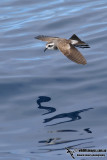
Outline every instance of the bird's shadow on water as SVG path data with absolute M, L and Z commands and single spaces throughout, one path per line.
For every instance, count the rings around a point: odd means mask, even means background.
M 51 126 L 60 124 L 64 123 L 78 120 L 82 119 L 82 116 L 81 118 L 80 113 L 87 111 L 91 109 L 94 109 L 92 108 L 86 108 L 88 109 L 84 109 L 72 112 L 65 113 L 57 114 L 56 115 L 51 117 L 52 118 L 48 118 L 44 119 L 44 122 L 42 123 L 48 123 L 48 122 L 61 118 L 59 119 L 64 118 L 62 119 L 66 118 L 69 118 L 70 120 L 57 123 L 51 124 L 52 125 L 48 125 L 46 126 Z M 41 115 L 44 115 L 52 113 L 56 111 L 56 109 L 52 107 L 47 107 L 42 105 L 41 103 L 46 102 L 48 102 L 52 99 L 50 97 L 44 96 L 39 96 L 37 102 L 37 104 L 40 106 L 37 108 L 42 109 L 44 109 L 48 111 L 49 112 L 47 112 Z M 88 132 L 88 130 L 86 129 L 84 130 Z
M 92 108 L 87 108 L 89 109 L 84 109 L 72 112 L 59 114 L 54 116 L 50 118 L 45 119 L 44 122 L 45 123 L 49 122 L 56 119 L 63 118 L 69 118 L 70 120 L 57 123 L 50 125 L 47 126 L 51 126 L 64 123 L 78 120 L 82 119 L 82 118 L 79 114 L 83 112 L 87 111 L 91 109 L 94 109 Z
M 38 142 L 42 144 L 42 148 L 44 146 L 53 145 L 64 144 L 64 145 L 69 143 L 75 143 L 73 144 L 71 144 L 73 145 L 69 147 L 75 147 L 80 145 L 84 145 L 90 143 L 92 143 L 92 141 L 88 142 L 86 141 L 92 139 L 92 137 L 86 138 L 80 138 L 76 139 L 64 140 L 58 137 L 48 137 L 50 138 L 43 140 L 41 140 Z M 50 117 L 52 118 L 48 118 L 44 119 L 44 123 L 46 123 L 50 122 L 54 120 L 58 120 L 59 118 L 61 119 L 62 117 L 62 122 L 55 123 L 50 125 L 46 125 L 49 126 L 51 126 L 63 123 L 63 124 L 65 123 L 74 121 L 82 119 L 81 115 L 79 114 L 86 111 L 87 111 L 91 109 L 94 109 L 92 108 L 86 108 L 88 109 L 84 109 L 72 112 L 56 114 L 57 115 Z M 46 110 L 46 113 L 45 113 L 41 115 L 45 115 L 47 114 L 52 115 L 49 113 L 52 113 L 56 111 L 56 109 L 52 107 L 43 106 L 42 102 L 48 102 L 52 99 L 50 97 L 44 96 L 39 96 L 37 100 L 38 108 L 41 109 Z M 60 130 L 60 127 L 58 131 L 57 129 L 57 132 L 79 132 L 76 130 L 68 129 L 64 129 Z M 39 150 L 43 150 L 47 152 L 52 151 L 58 150 L 62 150 L 65 148 L 59 148 L 61 149 L 56 148 L 52 149 L 47 149 L 43 148 L 45 149 L 41 149 Z M 85 128 L 84 131 L 86 131 L 87 133 L 91 133 L 93 132 L 89 129 L 91 128 Z M 64 121 L 64 118 L 68 118 L 71 120 L 65 121 Z M 75 142 L 77 143 L 78 141 L 78 144 L 74 144 L 76 143 Z
M 37 102 L 37 104 L 40 106 L 37 108 L 42 109 L 44 109 L 48 111 L 49 112 L 47 112 L 41 115 L 44 115 L 55 112 L 57 110 L 55 108 L 51 107 L 44 106 L 40 103 L 47 102 L 48 102 L 52 99 L 50 97 L 44 96 L 39 96 Z

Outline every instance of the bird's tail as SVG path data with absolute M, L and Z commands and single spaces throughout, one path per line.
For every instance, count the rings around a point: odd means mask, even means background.
M 79 38 L 80 37 L 76 37 L 78 36 L 74 34 L 69 38 L 71 41 L 71 45 L 72 43 L 75 47 L 84 48 L 90 48 L 90 46 Z

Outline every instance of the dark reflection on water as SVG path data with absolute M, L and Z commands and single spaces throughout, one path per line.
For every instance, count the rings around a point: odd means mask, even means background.
M 86 131 L 87 133 L 91 133 L 93 132 L 89 129 L 91 128 L 87 128 L 83 130 Z
M 74 148 L 79 148 L 81 145 L 85 146 L 86 144 L 89 144 L 89 146 L 88 147 L 85 147 L 85 148 L 94 148 L 95 146 L 90 146 L 90 144 L 92 143 L 92 141 L 88 142 L 79 143 L 74 145 L 67 145 L 67 148 L 74 149 Z M 47 149 L 41 149 L 41 148 L 39 150 L 43 150 L 47 152 L 52 152 L 53 151 L 65 150 L 65 147 L 55 148 L 54 149 L 47 148 Z M 89 138 L 92 139 L 92 138 Z M 79 140 L 79 139 L 78 140 Z M 85 139 L 84 139 L 85 140 Z M 87 140 L 87 139 L 86 140 Z M 69 143 L 69 142 L 68 143 Z M 44 145 L 45 146 L 45 145 Z M 84 147 L 83 148 L 84 148 Z
M 79 132 L 76 130 L 72 130 L 68 129 L 70 130 L 57 130 L 57 132 Z
M 46 143 L 46 145 L 54 145 L 54 144 L 57 145 L 57 144 L 63 144 L 63 143 L 67 143 L 68 144 L 68 143 L 77 142 L 79 141 L 79 142 L 84 140 L 92 139 L 92 137 L 91 138 L 75 139 L 75 140 L 60 140 L 61 138 L 51 138 L 47 140 L 42 140 L 42 141 L 39 141 L 39 143 Z M 60 140 L 60 141 L 59 140 Z
M 73 112 L 67 113 L 63 113 L 53 116 L 54 117 L 44 119 L 44 122 L 42 123 L 47 123 L 53 120 L 61 118 L 64 120 L 64 118 L 70 118 L 70 120 L 62 122 L 56 123 L 51 125 L 47 125 L 47 126 L 51 126 L 63 123 L 70 122 L 74 121 L 79 120 L 82 118 L 79 114 L 83 112 L 87 111 L 91 109 L 94 109 L 92 108 L 86 108 L 88 109 L 84 109 Z M 42 109 L 48 110 L 48 112 L 41 115 L 45 115 L 56 111 L 56 109 L 52 107 L 47 107 L 40 104 L 44 102 L 48 102 L 52 99 L 50 97 L 44 96 L 39 96 L 38 98 L 40 99 L 37 100 L 37 104 L 40 106 L 37 108 Z M 92 131 L 87 130 L 89 129 L 83 129 L 89 133 Z M 66 131 L 70 132 L 73 130 L 66 130 L 65 133 Z
M 68 143 L 73 143 L 77 142 L 79 144 L 74 144 L 73 146 L 69 146 L 70 147 L 74 147 L 85 144 L 91 143 L 92 142 L 86 140 L 89 140 L 93 138 L 91 137 L 86 138 L 82 138 L 72 139 L 72 141 L 70 136 L 70 139 L 64 140 L 57 136 L 59 135 L 56 135 L 54 139 L 53 137 L 46 139 L 48 140 L 42 140 L 38 141 L 38 143 L 43 144 L 45 144 L 40 147 L 44 147 L 50 145 L 59 145 L 66 144 L 68 145 Z M 51 125 L 46 125 L 49 126 L 53 126 L 59 124 L 70 122 L 82 119 L 82 116 L 81 118 L 80 113 L 91 110 L 92 109 L 94 108 L 86 108 L 88 109 L 84 109 L 73 112 L 67 113 L 62 113 L 57 115 L 50 118 L 46 118 L 44 121 L 44 123 L 47 123 L 53 120 L 61 118 L 63 119 L 63 122 L 56 123 Z M 37 108 L 42 109 L 48 110 L 48 112 L 42 115 L 45 115 L 49 113 L 55 112 L 56 110 L 55 108 L 51 107 L 43 106 L 42 103 L 44 102 L 48 102 L 52 99 L 50 97 L 44 96 L 39 96 L 37 102 L 37 104 L 40 106 Z M 69 132 L 73 133 L 78 132 L 78 130 L 66 129 L 65 130 L 63 129 L 61 130 L 59 129 L 55 131 L 57 133 L 65 133 L 63 132 L 71 133 Z M 51 151 L 62 150 L 65 148 L 61 148 L 59 149 L 42 149 L 49 152 Z M 87 128 L 83 130 L 87 132 L 87 133 L 91 133 L 90 128 Z M 64 121 L 64 118 L 70 118 L 70 120 L 68 121 Z M 50 131 L 51 134 L 55 133 L 52 131 Z M 82 142 L 85 141 L 86 141 L 88 142 Z M 82 135 L 81 133 L 80 136 Z
M 45 119 L 44 122 L 45 123 L 49 122 L 56 119 L 63 118 L 64 121 L 64 118 L 70 118 L 70 120 L 62 122 L 57 123 L 50 125 L 47 126 L 51 126 L 59 124 L 73 121 L 80 120 L 82 118 L 79 114 L 83 112 L 87 111 L 91 109 L 92 109 L 94 108 L 89 108 L 87 109 L 79 110 L 74 112 L 66 113 L 59 114 L 50 118 Z
M 39 96 L 39 100 L 38 98 L 37 103 L 39 106 L 38 108 L 40 109 L 44 109 L 48 111 L 47 113 L 41 114 L 43 115 L 51 113 L 56 111 L 56 109 L 52 107 L 47 107 L 40 104 L 44 102 L 48 102 L 52 99 L 49 97 L 43 96 Z

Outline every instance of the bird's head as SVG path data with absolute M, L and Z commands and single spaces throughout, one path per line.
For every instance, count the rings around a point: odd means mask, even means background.
M 56 48 L 54 48 L 55 46 L 56 45 L 52 42 L 50 42 L 46 44 L 46 48 L 44 49 L 44 53 L 47 49 L 51 49 L 52 50 Z

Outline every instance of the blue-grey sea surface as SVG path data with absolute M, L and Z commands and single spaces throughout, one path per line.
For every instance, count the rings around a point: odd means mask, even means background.
M 0 3 L 0 160 L 69 160 L 73 158 L 67 153 L 65 148 L 76 149 L 88 148 L 93 149 L 107 149 L 107 0 L 42 0 L 1 0 Z M 59 37 L 70 38 L 74 33 L 81 39 L 90 45 L 90 48 L 83 49 L 79 47 L 79 50 L 87 60 L 87 65 L 80 65 L 73 62 L 68 59 L 59 51 L 55 51 L 47 50 L 44 54 L 45 42 L 37 40 L 33 37 L 40 35 L 57 36 Z M 105 157 L 77 157 L 76 152 L 74 155 L 77 160 L 107 159 L 107 156 L 105 152 Z

